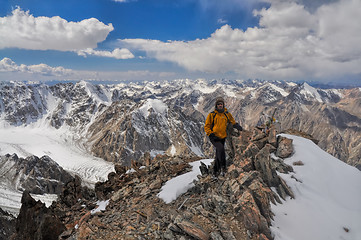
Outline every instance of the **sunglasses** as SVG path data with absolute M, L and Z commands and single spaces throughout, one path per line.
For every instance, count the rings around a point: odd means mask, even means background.
M 223 105 L 223 103 L 217 103 L 217 105 Z

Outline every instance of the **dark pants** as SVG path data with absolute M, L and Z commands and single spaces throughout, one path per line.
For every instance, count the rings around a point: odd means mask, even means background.
M 216 149 L 216 154 L 214 168 L 214 174 L 217 176 L 221 169 L 226 170 L 226 164 L 225 145 L 225 139 L 220 139 L 218 140 L 211 140 L 211 142 Z

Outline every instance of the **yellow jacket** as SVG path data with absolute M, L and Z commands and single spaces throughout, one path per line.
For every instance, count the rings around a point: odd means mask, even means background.
M 228 122 L 229 123 L 233 124 L 232 125 L 236 124 L 236 123 L 232 115 L 228 112 L 226 108 L 225 107 L 224 112 L 221 113 L 216 110 L 208 114 L 205 124 L 204 128 L 206 133 L 208 136 L 212 133 L 213 133 L 218 137 L 222 139 L 227 137 L 227 133 L 226 131 Z M 213 125 L 214 123 L 213 128 L 212 127 L 212 123 Z

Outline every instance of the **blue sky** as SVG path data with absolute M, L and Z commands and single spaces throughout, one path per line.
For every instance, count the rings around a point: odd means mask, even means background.
M 332 82 L 361 84 L 361 19 L 361 1 L 357 0 L 209 0 L 82 0 L 73 1 L 0 0 L 0 81 L 15 80 L 120 80 L 170 80 L 178 78 L 214 78 L 279 80 Z

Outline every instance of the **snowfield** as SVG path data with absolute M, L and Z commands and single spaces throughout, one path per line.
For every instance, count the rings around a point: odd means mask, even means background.
M 295 199 L 288 198 L 282 204 L 272 205 L 272 210 L 275 214 L 271 229 L 275 236 L 275 240 L 303 240 L 307 239 L 322 240 L 356 240 L 361 239 L 361 171 L 337 159 L 321 149 L 311 141 L 307 139 L 290 135 L 282 135 L 293 140 L 295 154 L 284 161 L 288 164 L 294 167 L 294 173 L 286 174 L 279 173 L 291 188 L 295 195 Z M 296 161 L 301 161 L 305 165 L 292 165 Z
M 90 155 L 82 145 L 70 138 L 71 134 L 65 130 L 57 130 L 49 128 L 15 127 L 9 127 L 5 129 L 0 127 L 0 155 L 11 154 L 15 153 L 20 157 L 24 158 L 33 155 L 40 157 L 47 155 L 60 165 L 64 169 L 73 174 L 77 174 L 81 177 L 84 184 L 91 187 L 97 182 L 107 180 L 107 175 L 114 170 L 114 165 L 101 159 Z M 21 205 L 21 192 L 15 189 L 8 183 L 2 181 L 0 187 L 0 207 L 8 210 L 13 213 L 17 213 Z M 37 196 L 31 195 L 50 205 L 52 201 L 56 199 L 56 195 L 41 195 Z

